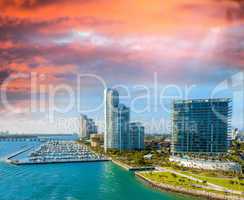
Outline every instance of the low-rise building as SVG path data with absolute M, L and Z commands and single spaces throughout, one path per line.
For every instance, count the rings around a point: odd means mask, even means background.
M 189 168 L 193 168 L 207 170 L 212 170 L 231 171 L 240 173 L 242 169 L 241 170 L 241 166 L 237 163 L 228 161 L 212 160 L 197 159 L 189 158 L 183 158 L 176 156 L 171 156 L 169 160 L 172 162 L 174 162 L 181 166 Z
M 166 149 L 170 149 L 171 143 L 169 140 L 146 140 L 145 143 L 145 149 L 151 150 L 151 149 L 155 150 Z
M 102 134 L 91 134 L 90 137 L 91 143 L 91 147 L 95 147 L 93 148 L 100 147 L 102 144 L 103 146 L 104 140 L 104 135 Z

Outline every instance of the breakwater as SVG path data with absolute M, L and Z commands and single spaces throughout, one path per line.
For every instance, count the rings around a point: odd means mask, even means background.
M 75 163 L 90 162 L 100 162 L 111 161 L 108 159 L 95 159 L 93 160 L 62 160 L 54 161 L 56 160 L 51 161 L 47 161 L 31 162 L 30 161 L 26 162 L 18 161 L 14 160 L 10 160 L 9 163 L 17 165 L 28 165 L 43 164 L 51 164 L 66 163 Z

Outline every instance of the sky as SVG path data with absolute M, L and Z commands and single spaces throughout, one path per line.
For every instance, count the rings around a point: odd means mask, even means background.
M 131 121 L 140 121 L 145 124 L 147 133 L 168 133 L 170 129 L 170 107 L 173 99 L 177 98 L 184 99 L 229 97 L 233 99 L 233 110 L 232 127 L 244 128 L 244 0 L 152 0 L 7 0 L 0 0 L 0 90 L 1 95 L 0 108 L 0 131 L 9 131 L 15 133 L 71 133 L 79 131 L 78 120 L 81 113 L 86 114 L 95 119 L 99 126 L 99 131 L 103 132 L 103 102 L 104 88 L 111 87 L 118 89 L 122 102 L 131 108 Z

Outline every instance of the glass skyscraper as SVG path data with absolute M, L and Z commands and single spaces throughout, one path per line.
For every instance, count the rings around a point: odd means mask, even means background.
M 130 112 L 129 108 L 124 105 L 119 103 L 119 94 L 117 90 L 111 89 L 106 89 L 105 92 L 105 126 L 104 145 L 105 151 L 108 149 L 112 149 L 125 150 L 129 149 L 129 128 L 130 116 Z
M 124 105 L 123 104 L 119 104 L 118 109 L 118 126 L 119 142 L 119 149 L 122 150 L 126 150 L 130 149 L 129 136 L 130 133 L 129 132 L 130 113 L 130 109 Z
M 185 100 L 176 100 L 173 102 L 172 115 L 172 142 L 171 149 L 173 154 L 182 153 L 196 153 L 211 154 L 222 153 L 227 152 L 228 148 L 228 134 L 230 130 L 231 110 L 231 99 L 207 99 Z
M 121 151 L 126 150 L 139 150 L 144 148 L 144 127 L 139 123 L 130 123 L 130 109 L 124 105 L 119 102 L 119 94 L 117 90 L 113 89 L 106 89 L 104 94 L 105 98 L 105 126 L 104 143 L 104 147 L 105 151 L 108 149 L 116 149 Z
M 142 126 L 142 124 L 138 122 L 132 122 L 134 123 L 130 123 L 130 146 L 131 150 L 140 150 L 144 149 L 144 126 Z
M 116 90 L 110 89 L 106 89 L 104 93 L 105 103 L 104 101 L 105 108 L 104 112 L 105 116 L 105 126 L 104 143 L 104 147 L 105 151 L 108 149 L 116 149 L 119 147 L 118 142 L 119 144 L 118 125 L 118 112 L 119 98 L 119 94 Z

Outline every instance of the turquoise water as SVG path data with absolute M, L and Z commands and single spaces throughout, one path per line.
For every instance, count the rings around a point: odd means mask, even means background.
M 117 166 L 110 162 L 90 163 L 77 163 L 61 164 L 39 165 L 17 166 L 4 163 L 4 159 L 15 152 L 30 146 L 38 146 L 38 143 L 24 142 L 0 142 L 0 200 L 185 200 L 190 198 L 181 196 L 172 193 L 160 192 L 144 185 L 139 181 L 130 173 Z
M 5 159 L 12 154 L 26 148 L 33 147 L 38 147 L 40 144 L 40 142 L 0 142 L 0 161 Z M 16 158 L 22 158 L 20 157 L 25 155 L 23 155 L 22 155 L 19 157 Z
M 102 162 L 100 163 L 78 163 L 42 165 L 16 166 L 10 164 L 0 163 L 0 199 L 3 200 L 131 200 L 174 200 L 183 200 L 188 198 L 172 194 L 173 193 L 164 193 L 157 191 L 145 186 L 140 182 L 130 173 L 124 170 L 110 162 Z

